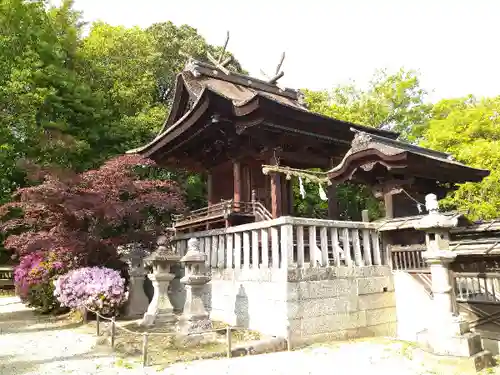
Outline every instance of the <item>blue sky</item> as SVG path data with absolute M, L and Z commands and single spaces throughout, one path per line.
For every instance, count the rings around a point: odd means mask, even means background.
M 84 18 L 88 21 L 101 20 L 114 25 L 139 26 L 145 27 L 153 23 L 169 20 L 177 24 L 188 24 L 194 27 L 211 43 L 222 44 L 227 30 L 232 34 L 228 47 L 250 73 L 258 77 L 261 70 L 273 72 L 282 52 L 287 52 L 283 69 L 286 75 L 280 82 L 289 87 L 317 89 L 330 88 L 337 84 L 346 84 L 351 78 L 363 86 L 377 69 L 397 70 L 401 67 L 419 70 L 423 87 L 430 91 L 432 100 L 472 93 L 478 96 L 500 96 L 500 0 L 309 0 L 305 1 L 267 0 L 240 1 L 236 0 L 76 0 L 75 7 L 84 11 Z

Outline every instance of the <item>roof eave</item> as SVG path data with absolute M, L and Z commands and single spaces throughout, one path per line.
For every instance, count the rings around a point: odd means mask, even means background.
M 459 163 L 430 157 L 422 154 L 418 154 L 408 150 L 400 150 L 400 152 L 395 152 L 387 154 L 377 148 L 370 147 L 365 149 L 357 151 L 350 150 L 339 164 L 327 172 L 328 178 L 337 183 L 343 182 L 350 179 L 362 165 L 373 163 L 378 163 L 389 169 L 408 169 L 411 174 L 412 165 L 427 160 L 436 165 L 435 169 L 446 164 L 456 169 L 460 169 L 463 173 L 460 174 L 461 178 L 456 178 L 451 181 L 441 181 L 444 182 L 458 183 L 471 182 L 480 182 L 484 178 L 489 175 L 489 171 L 480 169 L 476 169 Z M 429 175 L 429 179 L 433 179 L 438 180 Z
M 191 109 L 187 112 L 173 124 L 157 135 L 152 141 L 145 145 L 131 150 L 126 151 L 127 154 L 135 154 L 137 153 L 148 158 L 156 148 L 155 146 L 163 140 L 168 135 L 173 131 L 178 128 L 181 124 L 196 114 L 200 111 L 203 105 L 205 111 L 208 107 L 208 103 L 204 103 L 210 100 L 209 98 L 211 90 L 204 87 L 199 97 L 196 101 Z

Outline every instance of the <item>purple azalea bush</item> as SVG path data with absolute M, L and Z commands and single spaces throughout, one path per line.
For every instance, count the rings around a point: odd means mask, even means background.
M 70 271 L 66 274 L 59 277 L 54 283 L 55 287 L 54 294 L 61 305 L 74 309 L 81 308 L 85 306 L 93 310 L 103 314 L 113 314 L 119 307 L 125 303 L 127 296 L 125 285 L 125 281 L 118 271 L 109 268 L 101 267 L 86 267 Z

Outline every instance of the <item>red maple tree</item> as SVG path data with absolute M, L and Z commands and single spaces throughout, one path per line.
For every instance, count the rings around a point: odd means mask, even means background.
M 9 234 L 3 246 L 14 251 L 20 257 L 30 253 L 42 251 L 54 251 L 71 255 L 77 266 L 106 265 L 116 257 L 116 249 L 118 245 L 134 242 L 151 243 L 165 228 L 172 213 L 183 211 L 185 206 L 183 191 L 174 181 L 150 177 L 154 174 L 155 162 L 136 155 L 123 155 L 110 160 L 98 169 L 78 174 L 48 172 L 37 168 L 38 177 L 44 179 L 40 185 L 19 189 L 14 195 L 14 201 L 0 207 L 1 230 Z M 12 213 L 19 209 L 18 216 Z

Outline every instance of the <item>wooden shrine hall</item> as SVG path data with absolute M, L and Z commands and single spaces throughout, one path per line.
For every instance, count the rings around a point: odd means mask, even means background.
M 398 133 L 356 125 L 311 112 L 304 105 L 302 95 L 299 91 L 281 87 L 277 83 L 277 77 L 266 81 L 230 71 L 220 64 L 212 65 L 190 59 L 184 70 L 177 76 L 171 111 L 158 136 L 148 144 L 128 153 L 138 153 L 168 167 L 206 174 L 208 207 L 175 217 L 175 228 L 180 231 L 195 231 L 235 225 L 285 216 L 293 216 L 293 196 L 291 180 L 282 173 L 263 174 L 263 165 L 282 166 L 299 169 L 319 168 L 325 172 L 330 219 L 338 219 L 335 185 L 347 181 L 369 184 L 377 196 L 385 201 L 387 216 L 391 217 L 411 214 L 415 203 L 406 201 L 401 191 L 422 194 L 439 191 L 444 195 L 454 184 L 469 181 L 481 181 L 489 172 L 471 168 L 452 160 L 449 155 L 421 148 L 397 141 Z

